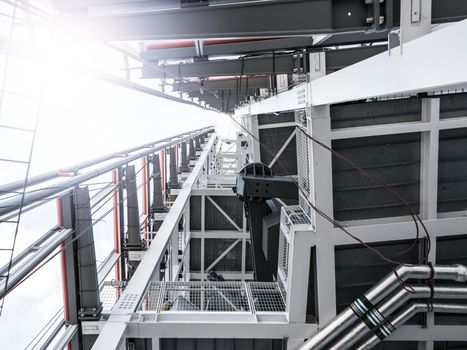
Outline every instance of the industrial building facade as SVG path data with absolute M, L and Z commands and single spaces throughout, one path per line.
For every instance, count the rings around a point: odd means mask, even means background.
M 36 348 L 171 350 L 200 349 L 312 349 L 385 349 L 416 350 L 467 349 L 467 92 L 467 41 L 467 4 L 462 1 L 413 0 L 355 1 L 325 0 L 291 1 L 121 1 L 55 1 L 57 24 L 77 40 L 106 41 L 115 50 L 140 63 L 141 79 L 155 79 L 162 89 L 154 89 L 134 81 L 86 71 L 95 78 L 144 93 L 225 113 L 237 127 L 236 138 L 224 138 L 211 126 L 173 136 L 51 172 L 0 185 L 0 218 L 4 224 L 19 222 L 21 214 L 58 197 L 59 223 L 26 250 L 13 256 L 1 270 L 0 297 L 6 296 L 52 254 L 61 254 L 65 300 L 64 311 L 54 327 L 44 332 Z M 104 263 L 96 263 L 93 224 L 112 216 L 115 244 Z M 109 184 L 93 195 L 86 181 L 106 178 Z M 141 42 L 136 54 L 124 42 Z

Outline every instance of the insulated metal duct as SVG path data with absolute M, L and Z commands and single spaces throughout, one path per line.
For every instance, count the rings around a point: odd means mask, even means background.
M 339 350 L 350 349 L 361 339 L 373 329 L 378 326 L 394 312 L 403 305 L 410 299 L 417 299 L 430 298 L 431 294 L 431 288 L 425 284 L 418 286 L 410 286 L 407 288 L 400 287 L 400 289 L 390 297 L 383 301 L 378 307 L 371 310 L 361 319 L 359 320 L 353 328 L 347 331 L 345 335 L 336 342 L 329 350 Z M 467 299 L 467 287 L 449 286 L 435 286 L 433 289 L 433 298 L 442 299 Z
M 426 279 L 430 278 L 456 281 L 463 282 L 467 280 L 467 267 L 460 265 L 443 265 L 433 266 L 433 270 L 427 265 L 414 265 L 410 266 L 404 265 L 400 265 L 396 270 L 390 273 L 381 281 L 363 295 L 362 297 L 358 298 L 348 307 L 337 316 L 319 332 L 302 345 L 298 350 L 319 350 L 323 348 L 338 336 L 347 328 L 360 318 L 358 310 L 363 310 L 363 314 L 367 312 L 397 288 L 400 284 L 400 280 L 417 279 Z
M 385 338 L 390 335 L 393 331 L 413 317 L 415 314 L 423 312 L 450 313 L 467 313 L 467 305 L 461 304 L 431 303 L 427 302 L 425 303 L 412 303 L 407 308 L 396 315 L 388 322 L 384 323 L 384 325 L 376 331 L 377 335 L 374 334 L 358 346 L 355 350 L 367 350 L 371 349 Z

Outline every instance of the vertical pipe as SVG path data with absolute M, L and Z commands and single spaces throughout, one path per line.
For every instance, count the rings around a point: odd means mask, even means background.
M 113 212 L 114 234 L 114 248 L 116 253 L 120 255 L 120 241 L 119 218 L 118 201 L 118 197 L 117 172 L 115 169 L 112 173 L 112 182 L 115 186 L 113 197 Z M 115 276 L 117 282 L 121 281 L 120 259 L 118 259 L 116 263 Z M 120 290 L 117 287 L 117 296 L 119 297 Z
M 189 142 L 189 160 L 196 160 L 196 155 L 194 139 L 192 137 Z
M 119 231 L 120 245 L 119 245 L 121 249 L 120 264 L 122 281 L 126 279 L 126 273 L 125 256 L 123 251 L 124 243 L 124 233 L 123 228 L 125 224 L 124 212 L 123 189 L 122 182 L 123 184 L 123 179 L 124 175 L 122 167 L 119 167 L 117 172 L 118 178 L 118 199 L 119 199 L 118 203 L 119 225 Z
M 170 165 L 169 163 L 170 170 L 169 189 L 174 189 L 179 188 L 177 172 L 176 153 L 176 147 L 171 147 L 170 150 Z
M 143 156 L 142 161 L 142 166 L 143 188 L 142 186 L 143 192 L 143 215 L 144 213 L 143 230 L 145 243 L 144 244 L 147 249 L 148 245 L 148 204 L 147 206 L 148 200 L 148 190 L 147 185 L 148 181 L 147 162 L 147 158 Z
M 60 255 L 61 265 L 62 287 L 63 294 L 64 312 L 64 316 L 65 322 L 69 322 L 70 320 L 69 306 L 68 293 L 67 276 L 66 263 L 65 248 L 65 244 L 63 241 L 60 245 L 61 252 Z M 63 213 L 62 202 L 61 198 L 57 198 L 57 220 L 59 226 L 63 226 Z M 70 345 L 68 342 L 67 346 L 67 350 L 72 350 Z
M 181 149 L 181 157 L 180 172 L 188 172 L 189 170 L 187 154 L 187 146 L 186 142 L 182 142 Z
M 164 195 L 166 188 L 166 172 L 165 168 L 166 158 L 166 154 L 165 150 L 162 150 L 161 153 L 161 168 L 162 186 L 162 191 Z

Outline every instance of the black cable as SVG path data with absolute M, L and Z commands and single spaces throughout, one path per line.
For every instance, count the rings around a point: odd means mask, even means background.
M 286 175 L 290 177 L 300 192 L 304 194 L 304 198 L 310 206 L 314 210 L 321 216 L 331 223 L 336 226 L 345 233 L 371 251 L 383 260 L 389 263 L 393 268 L 396 276 L 402 287 L 410 292 L 414 292 L 413 288 L 405 284 L 405 282 L 398 276 L 396 268 L 397 265 L 410 266 L 412 265 L 402 262 L 396 261 L 390 258 L 388 258 L 378 250 L 372 247 L 351 233 L 335 220 L 326 214 L 310 202 L 305 194 L 300 188 L 297 181 L 290 175 Z M 274 156 L 274 153 L 262 144 L 256 136 L 254 135 L 242 125 L 230 114 L 228 116 L 257 142 L 267 152 Z M 417 235 L 411 247 L 418 241 L 418 225 L 416 220 L 414 217 L 414 221 L 417 228 Z M 364 170 L 346 158 L 346 160 L 352 163 L 357 170 L 364 171 Z M 378 180 L 384 183 L 386 187 L 390 188 L 397 193 L 392 187 L 386 184 L 382 180 Z M 427 234 L 428 241 L 430 242 L 431 238 Z M 333 151 L 330 147 L 324 147 L 327 149 Z M 308 138 L 312 136 L 305 133 Z M 402 197 L 402 201 L 408 204 Z M 416 218 L 421 221 L 417 214 Z M 324 144 L 320 143 L 320 146 L 325 146 Z M 422 222 L 422 226 L 426 229 L 426 228 Z M 344 156 L 340 155 L 341 157 L 345 158 Z M 409 205 L 408 209 L 410 209 Z

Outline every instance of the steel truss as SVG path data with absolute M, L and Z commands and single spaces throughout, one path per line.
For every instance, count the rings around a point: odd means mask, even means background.
M 440 76 L 428 74 L 434 64 L 429 63 L 432 57 L 438 62 L 445 60 L 431 56 L 421 60 L 420 53 L 438 43 L 446 43 L 438 54 L 455 57 L 454 63 L 466 56 L 464 50 L 448 42 L 465 30 L 466 21 L 430 33 L 430 21 L 431 1 L 421 1 L 422 11 L 428 11 L 428 17 L 423 12 L 417 28 L 412 28 L 410 17 L 401 24 L 401 44 L 392 48 L 390 54 L 385 52 L 329 75 L 325 72 L 327 53 L 311 53 L 309 81 L 290 90 L 259 102 L 252 102 L 236 110 L 236 115 L 253 136 L 257 138 L 261 129 L 289 127 L 296 123 L 270 124 L 258 124 L 258 115 L 303 110 L 308 121 L 307 131 L 325 145 L 331 145 L 334 140 L 361 138 L 375 136 L 394 135 L 413 132 L 421 134 L 420 214 L 430 234 L 432 245 L 429 258 L 435 264 L 437 260 L 437 238 L 448 237 L 460 237 L 467 234 L 465 212 L 440 213 L 437 207 L 438 187 L 439 135 L 443 130 L 467 128 L 467 115 L 449 119 L 440 119 L 440 91 L 463 92 L 459 87 L 467 84 L 467 77 L 446 71 L 451 69 L 459 71 L 461 63 L 438 70 Z M 310 217 L 309 226 L 292 226 L 287 237 L 294 237 L 288 243 L 290 258 L 289 276 L 283 280 L 287 294 L 294 293 L 294 298 L 288 300 L 289 318 L 304 323 L 305 317 L 303 306 L 307 301 L 307 295 L 299 292 L 308 289 L 307 280 L 302 278 L 309 275 L 308 267 L 303 264 L 293 265 L 293 261 L 309 261 L 311 249 L 315 249 L 317 314 L 319 318 L 316 327 L 321 328 L 334 318 L 336 311 L 335 248 L 356 244 L 355 240 L 317 214 Z M 371 97 L 380 100 L 413 96 L 419 93 L 421 100 L 420 121 L 331 129 L 330 105 L 346 101 L 364 100 Z M 413 239 L 415 232 L 413 223 L 408 216 L 340 222 L 350 232 L 366 243 L 394 242 Z M 310 153 L 299 161 L 308 163 L 310 168 L 311 202 L 328 215 L 333 213 L 332 154 L 316 144 L 310 144 Z M 389 337 L 387 341 L 419 341 L 419 348 L 433 349 L 435 341 L 467 341 L 465 325 L 435 325 L 433 312 L 427 312 L 426 327 L 407 325 L 402 326 Z M 299 348 L 303 343 L 305 338 L 289 339 L 288 344 L 292 349 Z M 376 66 L 385 67 L 386 78 L 375 77 Z M 410 3 L 406 2 L 401 10 L 404 15 L 410 13 Z M 371 75 L 370 80 L 360 83 L 356 82 L 367 74 Z M 293 276 L 303 276 L 300 280 L 294 280 Z M 414 73 L 418 77 L 408 78 Z M 301 240 L 298 245 L 293 240 Z

